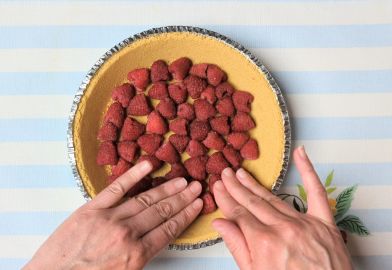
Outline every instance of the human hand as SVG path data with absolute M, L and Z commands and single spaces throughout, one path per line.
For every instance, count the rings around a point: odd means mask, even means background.
M 147 262 L 162 249 L 175 239 L 198 215 L 202 208 L 202 200 L 197 198 L 201 191 L 201 185 L 196 180 L 187 186 L 186 180 L 182 178 L 173 179 L 155 188 L 124 201 L 123 198 L 127 191 L 151 171 L 151 164 L 144 160 L 133 167 L 102 191 L 96 197 L 79 208 L 55 231 L 41 247 L 24 269 L 142 269 Z
M 351 260 L 340 233 L 335 224 L 333 216 L 329 206 L 326 192 L 302 146 L 295 150 L 293 155 L 296 166 L 300 173 L 307 193 L 308 210 L 306 214 L 300 213 L 261 186 L 242 168 L 235 173 L 227 167 L 222 173 L 222 181 L 214 183 L 214 193 L 216 200 L 226 219 L 216 219 L 213 223 L 214 228 L 220 233 L 227 246 L 241 270 L 260 269 L 332 269 L 337 270 L 342 269 L 347 270 L 352 269 Z

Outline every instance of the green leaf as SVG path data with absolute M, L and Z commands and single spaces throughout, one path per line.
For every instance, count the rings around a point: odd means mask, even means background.
M 293 199 L 293 202 L 292 202 L 295 209 L 299 212 L 301 212 L 301 211 L 300 207 L 296 201 L 295 196 Z
M 297 186 L 299 193 L 300 198 L 305 202 L 307 201 L 307 197 L 306 192 L 303 186 L 299 184 L 297 184 Z
M 328 175 L 325 181 L 324 185 L 325 187 L 329 187 L 331 184 L 334 177 L 334 170 L 332 170 Z
M 368 229 L 363 223 L 360 219 L 359 217 L 352 215 L 346 215 L 342 220 L 337 223 L 337 225 L 339 229 L 348 231 L 348 232 L 357 234 L 362 236 L 365 235 L 369 235 L 370 233 Z
M 327 193 L 330 194 L 336 190 L 336 187 L 330 187 L 326 189 Z
M 356 191 L 357 185 L 355 185 L 345 189 L 340 193 L 336 199 L 336 209 L 337 211 L 335 215 L 335 220 L 338 220 L 342 218 L 347 212 L 351 206 L 351 202 L 352 202 L 355 191 Z

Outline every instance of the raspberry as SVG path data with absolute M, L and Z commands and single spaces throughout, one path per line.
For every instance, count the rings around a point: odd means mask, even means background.
M 113 165 L 117 164 L 118 160 L 118 157 L 115 145 L 111 142 L 109 141 L 104 141 L 106 142 L 102 142 L 99 148 L 96 161 L 98 165 Z
M 180 117 L 189 120 L 193 120 L 195 117 L 194 108 L 192 104 L 187 103 L 183 103 L 179 105 L 178 105 L 177 109 L 177 113 L 178 117 Z
M 251 103 L 252 103 L 254 99 L 253 95 L 248 92 L 244 91 L 235 91 L 232 97 L 233 103 L 237 111 L 248 113 L 251 111 Z
M 155 82 L 149 90 L 148 92 L 148 96 L 153 99 L 163 100 L 164 99 L 168 97 L 168 93 L 167 86 L 166 82 L 160 81 L 156 82 Z
M 226 74 L 223 71 L 223 70 L 216 65 L 212 64 L 209 64 L 208 66 L 207 73 L 207 77 L 208 83 L 214 86 L 216 86 L 220 84 L 221 82 L 226 80 L 227 78 Z
M 207 135 L 210 130 L 210 126 L 208 122 L 204 121 L 194 120 L 190 125 L 190 135 L 192 139 L 202 141 L 200 140 L 204 140 L 207 136 Z
M 189 175 L 193 178 L 201 180 L 206 178 L 206 169 L 205 169 L 208 157 L 204 156 L 199 156 L 197 157 L 192 157 L 186 160 L 185 159 L 184 165 Z
M 187 136 L 175 134 L 172 134 L 169 138 L 170 143 L 174 146 L 179 153 L 183 153 L 187 146 L 189 141 L 189 139 Z
M 130 169 L 132 166 L 132 164 L 121 158 L 120 158 L 117 164 L 113 166 L 112 167 L 111 172 L 112 170 L 112 176 L 116 178 L 120 176 Z
M 180 104 L 186 101 L 188 97 L 188 93 L 184 84 L 182 83 L 177 83 L 173 84 L 170 84 L 168 87 L 169 96 L 173 99 L 176 104 Z
M 160 146 L 160 148 L 156 151 L 155 156 L 159 159 L 168 163 L 172 164 L 177 163 L 180 161 L 180 157 L 177 151 L 174 147 L 170 142 L 165 142 L 164 144 Z
M 198 99 L 194 101 L 194 105 L 195 113 L 197 119 L 203 121 L 207 120 L 212 117 L 215 116 L 216 112 L 215 108 L 207 101 L 203 99 Z
M 257 141 L 251 138 L 244 144 L 240 151 L 241 156 L 245 159 L 250 160 L 254 160 L 258 158 L 259 156 L 259 150 Z
M 206 165 L 206 169 L 208 173 L 213 174 L 218 174 L 220 175 L 222 173 L 223 169 L 227 168 L 229 165 L 228 163 L 221 152 L 214 152 L 209 158 Z
M 173 132 L 179 135 L 187 135 L 187 125 L 188 123 L 186 119 L 180 118 L 176 118 L 178 119 L 175 119 L 169 123 L 169 129 Z
M 172 73 L 174 79 L 177 80 L 183 80 L 187 75 L 191 67 L 192 63 L 190 59 L 186 57 L 182 57 L 174 61 L 169 65 L 168 69 L 170 73 Z
M 201 63 L 192 66 L 189 72 L 190 74 L 201 78 L 207 78 L 207 70 L 208 64 L 206 63 Z
M 158 60 L 154 62 L 153 63 L 151 67 L 151 78 L 152 82 L 162 81 L 166 81 L 170 79 L 170 74 L 166 62 L 162 60 Z
M 168 181 L 165 177 L 156 177 L 152 179 L 152 187 L 156 187 Z
M 138 138 L 137 142 L 141 149 L 145 152 L 150 155 L 153 155 L 157 149 L 158 149 L 161 144 L 163 140 L 163 137 L 157 134 L 145 134 Z
M 234 115 L 235 110 L 234 105 L 231 98 L 229 97 L 225 97 L 225 98 L 218 100 L 216 104 L 216 108 L 219 113 L 223 115 L 228 116 L 230 117 Z
M 128 74 L 128 80 L 139 90 L 144 91 L 147 86 L 148 86 L 150 81 L 149 74 L 149 69 L 145 68 L 140 68 L 130 71 Z
M 184 177 L 184 178 L 188 176 L 188 172 L 187 171 L 183 165 L 182 163 L 176 163 L 171 165 L 171 170 L 167 173 L 165 174 L 165 178 L 169 180 L 175 178 L 180 177 Z
M 153 111 L 148 115 L 146 127 L 146 131 L 150 133 L 160 134 L 162 135 L 166 133 L 168 129 L 167 130 L 167 125 L 165 121 L 160 114 L 156 111 Z
M 250 136 L 246 133 L 242 132 L 233 132 L 227 136 L 227 142 L 231 145 L 232 145 L 234 149 L 239 150 L 241 149 L 244 144 L 248 141 L 249 137 Z
M 249 114 L 241 112 L 237 112 L 237 113 L 232 120 L 231 127 L 233 131 L 239 131 L 239 132 L 243 131 L 247 131 L 255 127 L 255 123 Z
M 194 99 L 195 99 L 199 98 L 202 92 L 207 86 L 207 82 L 203 79 L 200 78 L 193 75 L 189 75 L 184 81 L 185 84 L 188 92 L 190 96 Z
M 152 172 L 157 170 L 162 166 L 162 162 L 154 156 L 152 155 L 144 155 L 140 156 L 137 162 L 138 163 L 139 163 L 146 160 L 150 162 L 152 166 Z
M 146 191 L 152 187 L 152 179 L 149 177 L 145 177 L 136 183 L 134 185 L 127 193 L 128 198 L 129 197 L 133 197 L 145 191 Z
M 135 97 L 130 100 L 129 105 L 127 108 L 127 111 L 128 115 L 137 116 L 141 116 L 148 115 L 151 111 L 151 109 L 149 103 L 144 94 L 137 94 Z
M 213 194 L 214 193 L 213 188 L 213 186 L 216 182 L 221 180 L 221 176 L 217 174 L 211 174 L 208 181 L 208 187 L 211 194 Z
M 132 141 L 123 141 L 118 143 L 117 148 L 118 152 L 120 157 L 129 162 L 132 162 L 135 158 L 137 154 L 138 147 L 137 143 L 136 143 Z
M 97 138 L 102 141 L 115 141 L 117 140 L 118 132 L 117 127 L 113 124 L 110 122 L 106 122 L 108 123 L 104 123 L 100 130 L 99 130 Z
M 202 91 L 200 98 L 207 100 L 210 104 L 214 104 L 217 98 L 216 97 L 215 92 L 215 88 L 213 86 L 209 85 Z
M 112 92 L 112 99 L 121 103 L 122 107 L 127 108 L 131 99 L 133 98 L 135 94 L 135 90 L 133 86 L 128 83 L 125 83 L 121 85 L 114 88 Z
M 201 198 L 203 201 L 203 207 L 201 211 L 201 213 L 202 215 L 209 214 L 213 212 L 217 209 L 215 202 L 211 193 L 209 192 L 205 192 L 201 197 Z
M 222 152 L 227 161 L 229 162 L 234 169 L 238 169 L 240 167 L 243 160 L 243 159 L 238 151 L 234 149 L 231 145 L 226 145 Z
M 190 140 L 186 149 L 186 153 L 191 157 L 203 156 L 207 154 L 208 150 L 202 143 L 196 140 Z
M 220 151 L 222 151 L 225 146 L 225 140 L 219 135 L 216 132 L 212 131 L 208 133 L 207 138 L 203 140 L 203 144 L 208 148 L 210 149 L 214 149 Z
M 123 124 L 125 115 L 124 110 L 119 102 L 115 102 L 111 104 L 108 109 L 104 119 L 104 122 L 109 122 L 113 124 L 118 128 L 121 128 Z
M 170 98 L 166 98 L 166 99 L 160 101 L 156 108 L 156 109 L 164 118 L 169 119 L 174 119 L 176 116 L 176 108 L 175 104 Z
M 144 133 L 145 129 L 145 125 L 140 123 L 136 120 L 130 117 L 127 117 L 124 122 L 123 128 L 122 128 L 120 136 L 120 141 L 132 141 L 136 140 Z
M 218 116 L 216 117 L 211 119 L 210 121 L 211 129 L 215 131 L 222 135 L 226 135 L 229 134 L 230 130 L 230 126 L 228 122 L 228 117 L 226 116 Z
M 235 90 L 233 86 L 231 84 L 227 82 L 222 82 L 224 83 L 220 83 L 216 88 L 216 95 L 218 99 L 222 99 L 225 97 L 231 97 Z

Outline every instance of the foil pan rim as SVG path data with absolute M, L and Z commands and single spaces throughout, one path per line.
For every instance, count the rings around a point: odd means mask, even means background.
M 285 142 L 284 143 L 284 151 L 282 159 L 282 168 L 278 177 L 272 187 L 272 191 L 275 195 L 283 183 L 288 167 L 291 151 L 291 127 L 288 109 L 282 93 L 274 78 L 268 70 L 257 57 L 252 54 L 249 50 L 237 42 L 225 36 L 213 31 L 202 28 L 190 26 L 166 26 L 153 28 L 134 35 L 120 42 L 105 53 L 92 67 L 88 72 L 78 89 L 74 97 L 69 117 L 67 133 L 67 146 L 68 158 L 71 166 L 72 172 L 78 187 L 86 201 L 91 199 L 85 188 L 77 168 L 76 161 L 73 137 L 73 126 L 74 120 L 80 101 L 92 78 L 107 60 L 119 51 L 136 41 L 157 34 L 176 32 L 187 32 L 201 34 L 216 39 L 237 50 L 245 57 L 259 68 L 264 75 L 274 93 L 280 108 L 284 125 Z M 168 246 L 168 250 L 190 250 L 197 249 L 213 245 L 217 243 L 222 242 L 222 238 L 217 238 L 204 241 L 194 244 L 172 244 Z

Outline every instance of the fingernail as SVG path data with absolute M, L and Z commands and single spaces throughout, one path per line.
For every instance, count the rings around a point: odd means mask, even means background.
M 305 159 L 307 155 L 306 154 L 305 149 L 303 145 L 302 145 L 298 147 L 298 151 L 299 155 L 302 159 Z
M 232 175 L 232 169 L 228 167 L 226 168 L 222 171 L 222 173 L 223 175 L 230 176 Z
M 190 185 L 190 189 L 192 193 L 197 194 L 199 194 L 201 190 L 201 184 L 196 181 L 193 181 Z
M 175 187 L 178 188 L 182 188 L 186 186 L 187 184 L 187 183 L 186 179 L 182 178 L 175 181 Z
M 242 168 L 241 168 L 237 170 L 236 175 L 241 178 L 245 178 L 247 176 L 247 172 Z
M 198 198 L 192 203 L 192 207 L 197 210 L 201 208 L 200 207 L 203 205 L 203 201 L 199 198 Z
M 152 168 L 152 166 L 150 162 L 146 160 L 144 162 L 143 160 L 140 164 L 140 170 L 142 170 L 144 172 L 149 172 Z
M 219 181 L 215 182 L 213 188 L 221 191 L 223 190 L 223 183 L 220 179 Z

